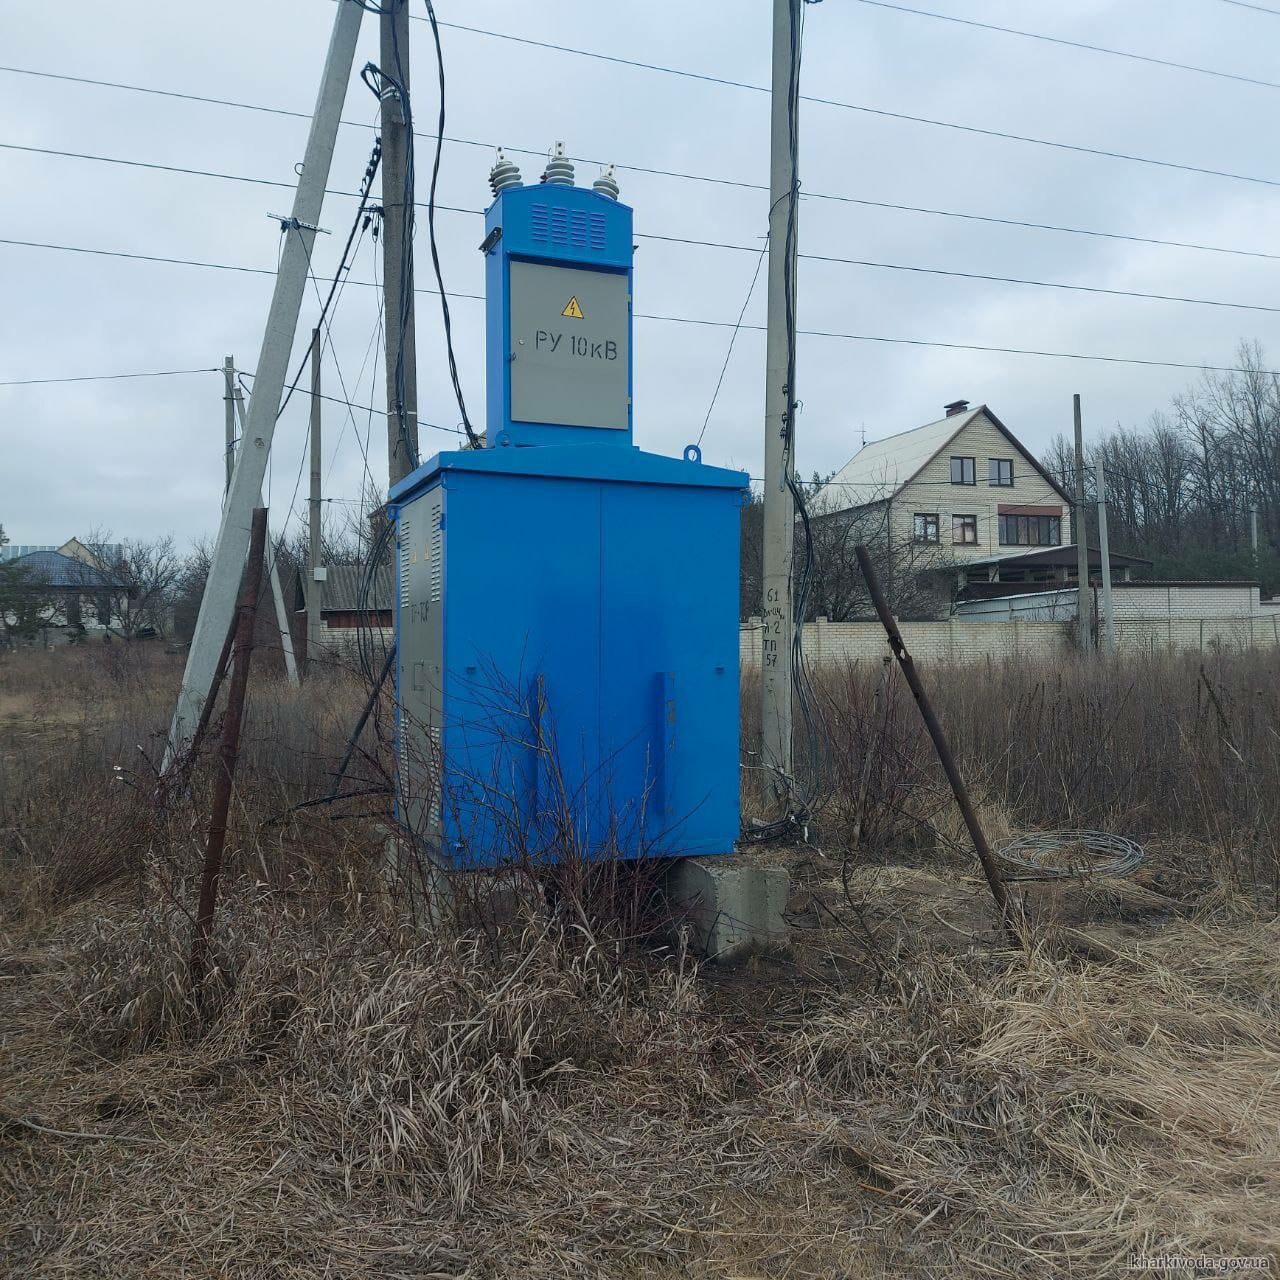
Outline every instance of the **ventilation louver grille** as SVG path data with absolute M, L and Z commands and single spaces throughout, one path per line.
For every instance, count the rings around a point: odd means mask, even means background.
M 411 533 L 409 516 L 401 516 L 399 529 L 399 602 L 401 609 L 407 608 L 409 603 L 409 577 L 411 548 Z
M 531 205 L 530 237 L 535 243 L 603 252 L 606 244 L 606 222 L 603 213 L 578 210 L 570 211 L 560 207 L 550 207 L 541 203 Z
M 430 601 L 437 604 L 441 599 L 442 585 L 442 522 L 441 501 L 438 493 L 431 505 L 430 517 L 432 530 L 430 555 L 431 559 Z

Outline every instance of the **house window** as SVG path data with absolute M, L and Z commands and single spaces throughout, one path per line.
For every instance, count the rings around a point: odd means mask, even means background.
M 950 458 L 951 483 L 958 485 L 976 485 L 976 460 L 972 457 L 964 457 L 954 456 Z
M 977 515 L 954 515 L 952 520 L 953 528 L 953 543 L 959 545 L 978 545 Z
M 939 543 L 940 539 L 939 524 L 939 516 L 935 513 L 916 513 L 913 518 L 913 540 L 918 543 Z
M 998 519 L 999 527 L 999 540 L 1002 545 L 1031 546 L 1055 546 L 1061 544 L 1061 520 L 1059 516 L 1039 515 L 1011 515 L 1001 514 Z
M 991 486 L 1010 487 L 1014 484 L 1013 473 L 1013 460 L 1005 458 L 989 458 L 989 482 Z

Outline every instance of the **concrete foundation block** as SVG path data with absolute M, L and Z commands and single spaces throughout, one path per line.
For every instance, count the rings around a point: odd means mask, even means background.
M 419 924 L 432 929 L 452 925 L 464 928 L 510 925 L 545 906 L 542 891 L 534 877 L 519 869 L 456 869 L 410 838 L 387 830 L 384 840 L 383 876 L 390 890 L 409 906 Z
M 699 954 L 716 963 L 732 963 L 760 950 L 785 950 L 789 944 L 789 930 L 784 918 L 790 891 L 790 875 L 784 867 L 747 863 L 736 858 L 683 859 L 673 865 L 664 876 L 664 888 L 681 924 L 690 930 L 690 943 Z

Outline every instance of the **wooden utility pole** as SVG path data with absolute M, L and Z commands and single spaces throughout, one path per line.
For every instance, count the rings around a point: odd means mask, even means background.
M 266 542 L 267 510 L 259 506 L 252 514 L 248 565 L 237 608 L 232 675 L 215 778 L 210 822 L 189 960 L 189 975 L 192 988 L 199 995 L 208 969 L 208 951 L 215 913 L 225 845 L 227 824 L 237 762 L 246 691 L 253 645 L 254 622 Z
M 223 367 L 225 388 L 224 393 L 224 426 L 225 446 L 224 451 L 225 471 L 224 498 L 230 488 L 235 458 L 235 405 L 234 401 L 235 379 L 234 356 L 226 355 Z
M 1085 478 L 1080 394 L 1073 395 L 1075 479 L 1075 495 L 1073 522 L 1077 554 L 1078 576 L 1078 606 L 1077 635 L 1080 651 L 1087 652 L 1091 647 L 1091 614 L 1086 519 Z
M 389 481 L 392 486 L 413 470 L 418 454 L 417 386 L 412 226 L 414 190 L 412 121 L 410 100 L 409 19 L 408 0 L 385 0 L 380 17 L 380 58 L 383 77 L 394 77 L 401 89 L 384 80 L 381 102 L 384 307 Z
M 773 0 L 768 268 L 763 515 L 762 684 L 762 760 L 765 767 L 776 772 L 782 785 L 793 773 L 792 739 L 794 638 L 793 559 L 795 504 L 790 486 L 795 470 L 795 368 L 796 260 L 798 229 L 798 94 L 801 0 Z
M 321 593 L 324 588 L 321 563 L 321 511 L 322 505 L 321 482 L 321 333 L 317 327 L 312 333 L 311 362 L 309 540 L 308 586 L 306 596 L 307 620 L 307 666 L 309 673 L 318 659 L 321 622 Z

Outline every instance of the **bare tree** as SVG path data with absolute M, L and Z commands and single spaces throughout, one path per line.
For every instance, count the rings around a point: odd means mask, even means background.
M 1242 341 L 1236 350 L 1234 370 L 1204 373 L 1198 382 L 1172 397 L 1169 412 L 1154 412 L 1142 427 L 1115 429 L 1086 447 L 1088 470 L 1099 460 L 1106 471 L 1113 547 L 1152 557 L 1160 576 L 1261 576 L 1265 589 L 1280 590 L 1280 382 L 1257 341 Z M 1043 458 L 1046 468 L 1071 491 L 1071 444 L 1059 436 Z M 1259 515 L 1260 548 L 1256 559 L 1250 548 L 1250 510 L 1256 505 Z M 1085 516 L 1092 537 L 1092 509 Z
M 952 559 L 936 544 L 922 544 L 894 529 L 889 499 L 881 497 L 848 508 L 825 488 L 830 477 L 815 476 L 798 485 L 805 510 L 797 520 L 794 559 L 798 606 L 807 622 L 819 617 L 841 622 L 874 615 L 855 553 L 856 545 L 866 544 L 896 615 L 913 618 L 946 616 L 950 608 Z M 761 594 L 762 532 L 762 496 L 754 490 L 743 510 L 740 570 L 741 616 L 745 618 L 759 611 Z
M 83 542 L 93 557 L 93 563 L 85 565 L 83 571 L 87 587 L 95 598 L 99 620 L 109 631 L 131 641 L 144 634 L 168 635 L 172 632 L 174 610 L 186 566 L 171 535 L 155 539 L 132 539 L 116 542 L 105 531 L 95 530 Z

